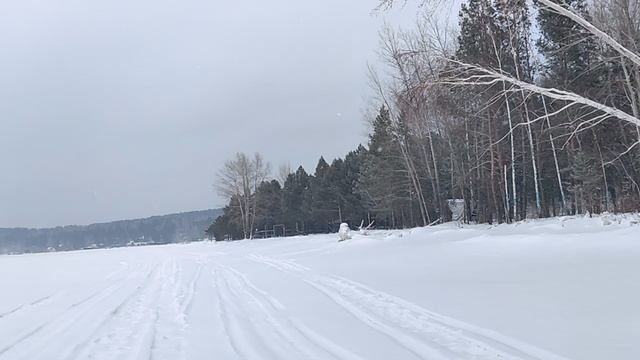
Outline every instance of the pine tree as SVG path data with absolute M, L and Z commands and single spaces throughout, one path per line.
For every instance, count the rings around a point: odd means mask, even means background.
M 357 190 L 358 182 L 363 166 L 365 160 L 367 156 L 367 149 L 360 144 L 357 149 L 348 153 L 345 157 L 342 172 L 343 176 L 341 193 L 343 197 L 343 218 L 354 222 L 351 226 L 357 226 L 362 221 L 369 221 L 368 216 L 368 210 L 366 207 L 361 195 Z
M 459 17 L 460 32 L 458 38 L 458 48 L 456 53 L 456 57 L 466 62 L 484 65 L 494 68 L 498 68 L 498 62 L 495 56 L 494 45 L 499 46 L 501 45 L 495 41 L 500 41 L 501 38 L 499 29 L 496 23 L 496 11 L 491 0 L 469 0 L 468 3 L 462 5 Z
M 405 168 L 402 162 L 402 155 L 398 143 L 394 137 L 392 124 L 388 108 L 382 107 L 379 114 L 373 122 L 373 130 L 370 136 L 369 148 L 360 176 L 358 187 L 360 194 L 367 205 L 375 215 L 378 224 L 384 223 L 388 226 L 394 227 L 408 224 L 403 219 L 403 215 L 409 207 L 408 201 L 410 197 L 408 178 Z
M 311 223 L 312 219 L 311 214 L 311 198 L 310 189 L 311 175 L 310 177 L 301 165 L 294 173 L 289 175 L 284 185 L 282 192 L 282 208 L 284 220 L 287 229 L 301 233 L 306 232 L 307 224 Z
M 595 46 L 594 40 L 586 30 L 576 23 L 566 17 L 550 11 L 539 11 L 537 18 L 540 31 L 540 36 L 536 44 L 540 53 L 544 56 L 545 62 L 543 67 L 547 81 L 552 82 L 551 86 L 556 86 L 560 88 L 580 92 L 584 92 L 590 86 L 590 65 Z M 556 2 L 567 6 L 585 18 L 589 18 L 586 0 L 562 0 Z
M 279 182 L 276 180 L 270 180 L 272 181 L 262 183 L 258 188 L 256 193 L 257 199 L 256 203 L 257 209 L 256 228 L 259 230 L 269 230 L 273 229 L 273 226 L 282 223 L 282 189 Z
M 325 232 L 333 228 L 334 223 L 339 222 L 340 214 L 340 207 L 338 189 L 331 174 L 332 167 L 321 157 L 316 168 L 316 172 L 310 183 L 312 224 L 312 228 L 308 228 L 308 231 L 317 232 Z

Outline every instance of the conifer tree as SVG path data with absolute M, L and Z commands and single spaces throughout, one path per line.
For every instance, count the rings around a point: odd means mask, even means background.
M 301 165 L 294 173 L 289 175 L 284 185 L 282 193 L 282 208 L 285 221 L 284 222 L 288 229 L 302 233 L 306 232 L 307 225 L 312 222 L 311 209 L 311 199 L 310 188 L 311 178 Z
M 393 134 L 393 129 L 388 108 L 382 107 L 379 114 L 373 122 L 373 127 L 369 142 L 369 149 L 364 163 L 359 182 L 359 192 L 368 206 L 378 217 L 384 218 L 384 222 L 394 227 L 403 222 L 403 215 L 407 210 L 408 206 L 409 192 L 408 176 L 404 167 L 400 148 Z

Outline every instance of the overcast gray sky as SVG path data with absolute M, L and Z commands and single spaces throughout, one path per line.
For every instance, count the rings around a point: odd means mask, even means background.
M 379 29 L 385 20 L 394 25 L 411 25 L 416 11 L 407 9 L 371 16 L 376 0 L 325 0 L 321 1 L 275 0 L 216 1 L 208 0 L 5 0 L 0 6 L 0 227 L 42 227 L 107 221 L 223 206 L 212 187 L 217 169 L 235 152 L 260 152 L 276 166 L 284 161 L 313 170 L 320 154 L 330 159 L 344 154 L 366 140 L 362 114 L 369 94 L 366 63 L 375 63 Z

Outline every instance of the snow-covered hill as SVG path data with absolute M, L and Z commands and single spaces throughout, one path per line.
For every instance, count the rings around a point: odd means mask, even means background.
M 386 359 L 640 359 L 640 327 L 640 228 L 629 215 L 608 220 L 584 218 L 553 219 L 493 227 L 478 225 L 459 229 L 450 224 L 420 229 L 373 232 L 367 236 L 356 234 L 352 240 L 338 243 L 336 234 L 280 239 L 116 249 L 0 257 L 0 359 Z
M 216 218 L 222 214 L 222 209 L 211 209 L 148 217 L 148 218 L 124 220 L 80 226 L 76 225 L 44 229 L 10 228 L 0 228 L 0 254 L 12 254 L 74 250 L 92 248 L 102 248 L 119 247 L 137 244 L 163 244 L 194 241 L 202 238 L 206 229 Z

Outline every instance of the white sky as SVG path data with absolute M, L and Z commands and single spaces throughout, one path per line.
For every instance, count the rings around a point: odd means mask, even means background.
M 344 155 L 366 139 L 362 113 L 371 94 L 367 81 L 367 63 L 377 63 L 378 33 L 385 19 L 392 25 L 410 26 L 415 21 L 415 8 L 398 9 L 381 15 L 371 15 L 376 0 L 326 1 L 264 0 L 229 1 L 185 0 L 6 0 L 0 4 L 0 227 L 26 226 L 35 227 L 90 223 L 223 206 L 212 187 L 218 167 L 235 152 L 261 152 L 277 169 L 278 163 L 302 164 L 311 173 L 320 155 L 328 159 Z

